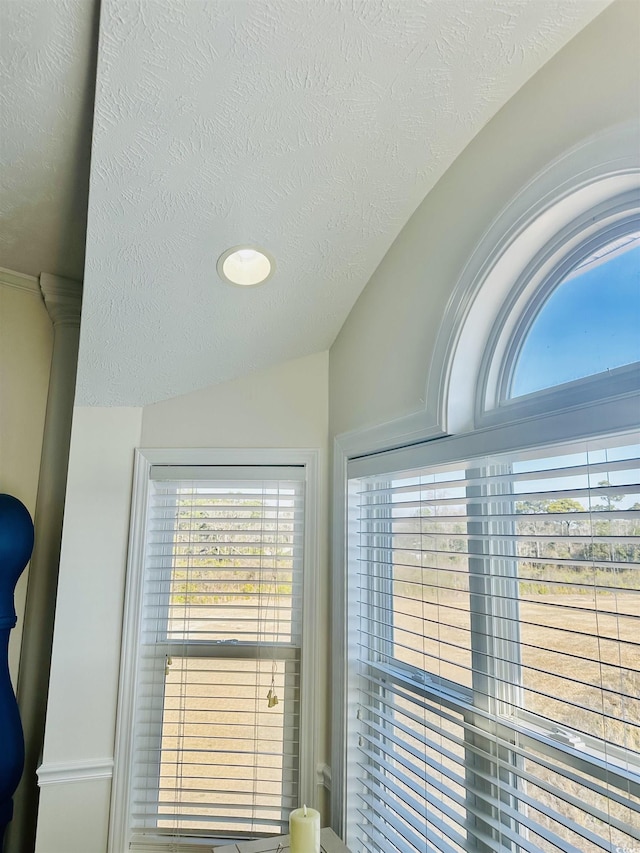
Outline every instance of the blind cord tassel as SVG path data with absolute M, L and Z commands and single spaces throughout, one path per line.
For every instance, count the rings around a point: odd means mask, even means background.
M 275 661 L 272 661 L 272 674 L 271 685 L 267 696 L 268 708 L 275 707 L 279 702 L 279 700 L 276 693 L 275 682 L 276 665 Z

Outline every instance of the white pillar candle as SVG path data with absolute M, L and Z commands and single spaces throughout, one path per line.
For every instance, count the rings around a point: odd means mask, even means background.
M 290 833 L 290 853 L 320 853 L 320 816 L 319 812 L 305 805 L 291 812 L 289 821 Z

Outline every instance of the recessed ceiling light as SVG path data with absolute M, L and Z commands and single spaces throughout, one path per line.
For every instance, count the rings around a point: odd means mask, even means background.
M 223 280 L 236 285 L 245 286 L 253 286 L 264 283 L 272 276 L 275 269 L 275 263 L 272 257 L 262 249 L 248 245 L 244 246 L 237 246 L 227 250 L 218 258 L 217 267 L 218 273 Z

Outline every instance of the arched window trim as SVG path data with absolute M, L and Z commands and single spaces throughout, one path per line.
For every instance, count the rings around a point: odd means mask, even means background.
M 524 344 L 540 312 L 554 291 L 562 284 L 566 277 L 580 264 L 596 252 L 614 241 L 640 229 L 640 211 L 636 193 L 630 193 L 621 204 L 630 201 L 632 214 L 621 220 L 608 223 L 595 234 L 587 236 L 574 251 L 566 253 L 544 283 L 534 294 L 521 317 L 519 325 L 511 336 L 501 368 L 501 376 L 499 381 L 495 406 L 513 400 L 511 389 L 517 364 Z M 596 379 L 595 374 L 584 379 Z
M 599 399 L 609 398 L 638 388 L 638 367 L 631 365 L 582 378 L 511 399 L 509 392 L 519 354 L 529 332 L 543 305 L 569 272 L 584 259 L 608 243 L 640 228 L 640 200 L 635 189 L 602 203 L 559 230 L 552 240 L 543 248 L 517 279 L 496 320 L 480 366 L 475 407 L 475 426 L 485 426 L 534 414 L 565 408 Z
M 625 125 L 590 140 L 552 164 L 520 192 L 488 228 L 465 267 L 449 301 L 434 350 L 426 390 L 426 408 L 436 422 L 440 434 L 461 434 L 502 422 L 591 402 L 601 396 L 602 388 L 590 377 L 588 391 L 582 379 L 571 384 L 571 395 L 564 385 L 554 401 L 547 390 L 519 399 L 520 410 L 514 401 L 506 401 L 504 392 L 513 360 L 513 350 L 507 351 L 521 325 L 535 293 L 540 292 L 539 299 L 560 281 L 552 276 L 566 271 L 591 242 L 598 244 L 605 233 L 628 228 L 627 224 L 636 211 L 640 213 L 640 161 L 637 148 L 637 129 Z M 631 371 L 623 368 L 606 374 L 609 396 L 615 397 L 638 389 Z

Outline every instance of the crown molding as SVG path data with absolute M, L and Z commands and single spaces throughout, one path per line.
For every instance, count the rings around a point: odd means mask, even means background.
M 47 310 L 55 327 L 66 325 L 79 326 L 80 320 L 82 297 L 82 282 L 42 272 L 40 276 L 40 288 L 42 292 Z
M 37 277 L 24 274 L 0 267 L 0 286 L 12 288 L 37 295 L 41 296 L 40 286 Z

